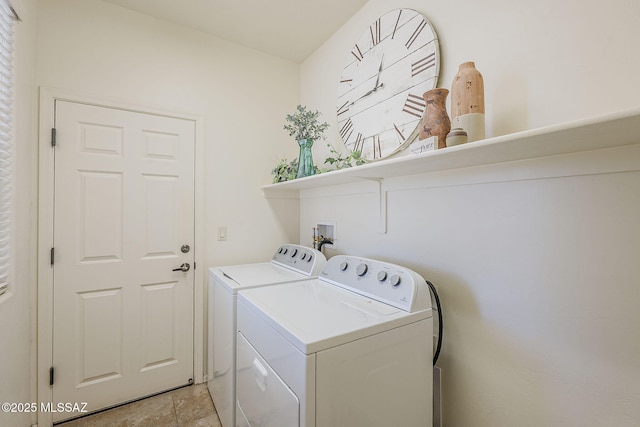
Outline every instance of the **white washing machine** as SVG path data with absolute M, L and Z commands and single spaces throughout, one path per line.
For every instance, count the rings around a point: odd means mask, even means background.
M 234 427 L 235 423 L 236 321 L 236 298 L 238 290 L 290 282 L 297 282 L 317 277 L 326 262 L 325 256 L 319 251 L 298 245 L 286 244 L 278 248 L 270 262 L 209 268 L 208 311 L 208 387 L 223 427 Z
M 431 296 L 426 281 L 412 270 L 388 263 L 357 257 L 339 255 L 328 260 L 318 279 L 240 291 L 238 295 L 237 382 L 236 427 L 423 427 L 432 425 L 433 313 Z

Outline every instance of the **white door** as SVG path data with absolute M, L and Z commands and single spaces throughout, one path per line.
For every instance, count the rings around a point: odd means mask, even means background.
M 194 159 L 195 123 L 189 120 L 56 100 L 55 116 L 56 140 L 55 153 L 54 242 L 53 363 L 54 371 L 53 402 L 88 402 L 87 410 L 92 411 L 190 383 L 193 377 L 194 207 Z M 54 422 L 69 417 L 63 413 L 54 413 Z M 172 271 L 187 263 L 190 267 L 189 271 Z

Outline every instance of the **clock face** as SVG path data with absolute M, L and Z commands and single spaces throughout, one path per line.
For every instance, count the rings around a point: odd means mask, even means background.
M 338 130 L 345 145 L 350 151 L 360 151 L 364 159 L 375 160 L 385 158 L 410 144 L 418 134 L 418 125 L 426 106 L 422 94 L 436 86 L 439 73 L 439 47 L 437 37 L 429 22 L 422 14 L 410 9 L 398 9 L 387 13 L 371 24 L 353 46 L 347 57 L 339 83 L 337 101 Z

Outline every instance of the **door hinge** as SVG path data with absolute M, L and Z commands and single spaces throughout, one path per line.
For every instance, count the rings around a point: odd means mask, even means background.
M 194 262 L 193 267 L 194 270 L 196 270 L 196 262 Z
M 51 146 L 54 147 L 55 147 L 57 143 L 56 136 L 56 128 L 51 128 Z
M 50 367 L 49 376 L 49 385 L 53 385 L 54 383 L 54 368 L 52 367 Z
M 52 247 L 50 251 L 50 265 L 54 266 L 55 249 Z

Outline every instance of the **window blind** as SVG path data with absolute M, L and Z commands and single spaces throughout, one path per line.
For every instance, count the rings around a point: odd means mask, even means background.
M 0 0 L 0 295 L 6 293 L 9 288 L 11 269 L 11 248 L 13 192 L 13 173 L 12 169 L 13 157 L 13 110 L 14 106 L 13 99 L 13 40 L 15 16 L 10 4 L 5 0 Z

